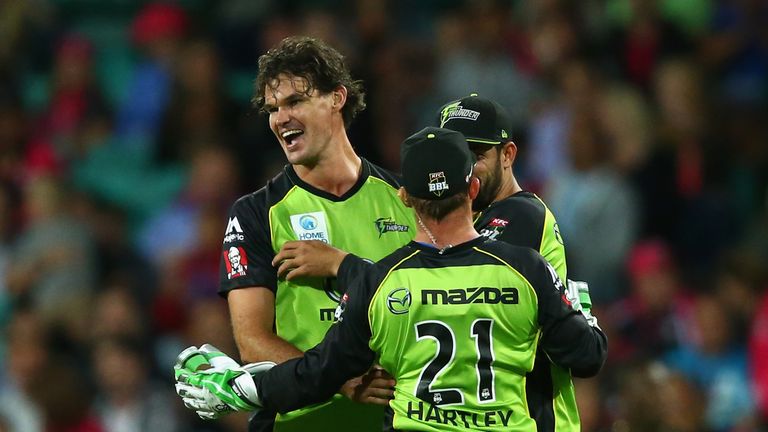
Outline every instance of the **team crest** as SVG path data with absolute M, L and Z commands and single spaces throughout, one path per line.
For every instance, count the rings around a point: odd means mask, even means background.
M 441 112 L 440 121 L 440 127 L 444 127 L 447 122 L 453 119 L 462 119 L 476 121 L 479 117 L 480 113 L 477 111 L 466 109 L 461 106 L 460 102 L 455 102 L 444 107 Z
M 225 265 L 227 272 L 227 278 L 231 280 L 232 279 L 245 276 L 248 264 L 247 259 L 247 255 L 242 247 L 234 247 L 234 246 L 223 252 Z
M 379 239 L 384 233 L 391 232 L 409 232 L 409 226 L 396 223 L 393 218 L 389 217 L 383 217 L 375 220 L 374 223 L 379 234 Z
M 439 197 L 442 196 L 445 191 L 449 189 L 449 185 L 447 183 L 445 175 L 443 171 L 439 172 L 431 173 L 429 175 L 429 181 L 428 185 L 429 191 Z

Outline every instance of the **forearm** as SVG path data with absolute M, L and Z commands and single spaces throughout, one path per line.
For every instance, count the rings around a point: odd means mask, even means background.
M 241 360 L 246 363 L 264 361 L 271 361 L 277 363 L 301 356 L 301 351 L 297 348 L 274 333 L 273 329 L 275 304 L 273 292 L 265 288 L 256 287 L 235 290 L 229 293 L 228 300 L 233 332 L 238 348 Z
M 297 358 L 302 356 L 302 351 L 297 348 L 274 333 L 245 336 L 236 337 L 237 344 L 241 359 L 243 363 L 248 363 L 264 361 L 271 361 L 279 364 L 291 359 Z

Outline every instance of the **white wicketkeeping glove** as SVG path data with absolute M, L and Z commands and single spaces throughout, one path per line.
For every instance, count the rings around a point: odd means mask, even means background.
M 571 303 L 573 309 L 582 312 L 590 326 L 599 328 L 596 317 L 591 314 L 592 303 L 589 291 L 588 283 L 583 281 L 575 281 L 568 279 L 566 289 L 566 296 Z
M 202 419 L 214 419 L 234 411 L 252 411 L 260 409 L 262 405 L 253 378 L 272 368 L 275 364 L 271 362 L 253 363 L 241 366 L 234 360 L 211 345 L 206 344 L 198 348 L 192 345 L 180 353 L 174 367 L 176 382 L 176 391 L 187 407 L 195 411 Z

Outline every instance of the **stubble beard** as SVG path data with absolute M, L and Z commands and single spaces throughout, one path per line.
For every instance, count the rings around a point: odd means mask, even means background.
M 501 185 L 502 172 L 500 164 L 496 164 L 492 172 L 487 175 L 485 179 L 481 179 L 481 183 L 479 192 L 472 204 L 472 210 L 476 212 L 484 210 L 493 203 L 500 189 Z

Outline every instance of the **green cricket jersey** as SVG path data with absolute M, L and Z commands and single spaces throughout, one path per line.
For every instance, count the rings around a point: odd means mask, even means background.
M 321 240 L 341 249 L 371 260 L 378 260 L 409 241 L 415 234 L 415 219 L 412 211 L 404 206 L 396 194 L 399 187 L 397 179 L 389 173 L 363 159 L 361 175 L 357 183 L 341 198 L 319 190 L 301 180 L 290 165 L 263 188 L 238 200 L 232 207 L 223 243 L 220 277 L 220 293 L 225 296 L 230 290 L 253 287 L 264 287 L 275 292 L 275 330 L 277 335 L 304 351 L 320 342 L 334 320 L 334 312 L 340 297 L 335 279 L 309 278 L 292 282 L 278 278 L 271 261 L 285 242 L 296 240 Z M 318 429 L 318 418 L 333 418 L 343 413 L 333 411 L 333 405 L 318 409 L 325 412 L 305 416 L 306 410 L 278 417 L 276 430 L 302 430 Z M 337 430 L 359 431 L 380 428 L 382 416 L 381 408 L 338 400 L 334 403 L 344 405 L 343 414 L 349 416 L 357 411 L 364 412 L 365 422 Z M 307 425 L 299 417 L 311 419 Z
M 564 244 L 554 216 L 541 199 L 531 192 L 521 191 L 505 199 L 495 202 L 476 217 L 475 226 L 480 234 L 489 238 L 515 245 L 529 247 L 539 252 L 555 269 L 561 280 L 567 281 L 567 270 Z M 539 432 L 580 432 L 580 423 L 574 388 L 570 372 L 549 362 L 543 352 L 539 352 L 534 369 L 529 375 L 527 381 L 529 402 L 532 408 L 532 414 L 539 425 Z
M 527 394 L 527 377 L 534 367 L 537 348 L 541 348 L 553 362 L 579 376 L 592 376 L 600 369 L 607 353 L 607 340 L 599 329 L 590 327 L 583 315 L 573 310 L 565 297 L 563 284 L 554 269 L 534 250 L 479 238 L 441 252 L 430 246 L 411 241 L 355 278 L 337 309 L 338 324 L 334 325 L 321 343 L 299 359 L 291 360 L 256 378 L 258 390 L 267 409 L 281 412 L 326 399 L 346 380 L 367 370 L 375 359 L 397 380 L 394 400 L 390 404 L 394 411 L 393 428 L 402 431 L 537 431 Z

